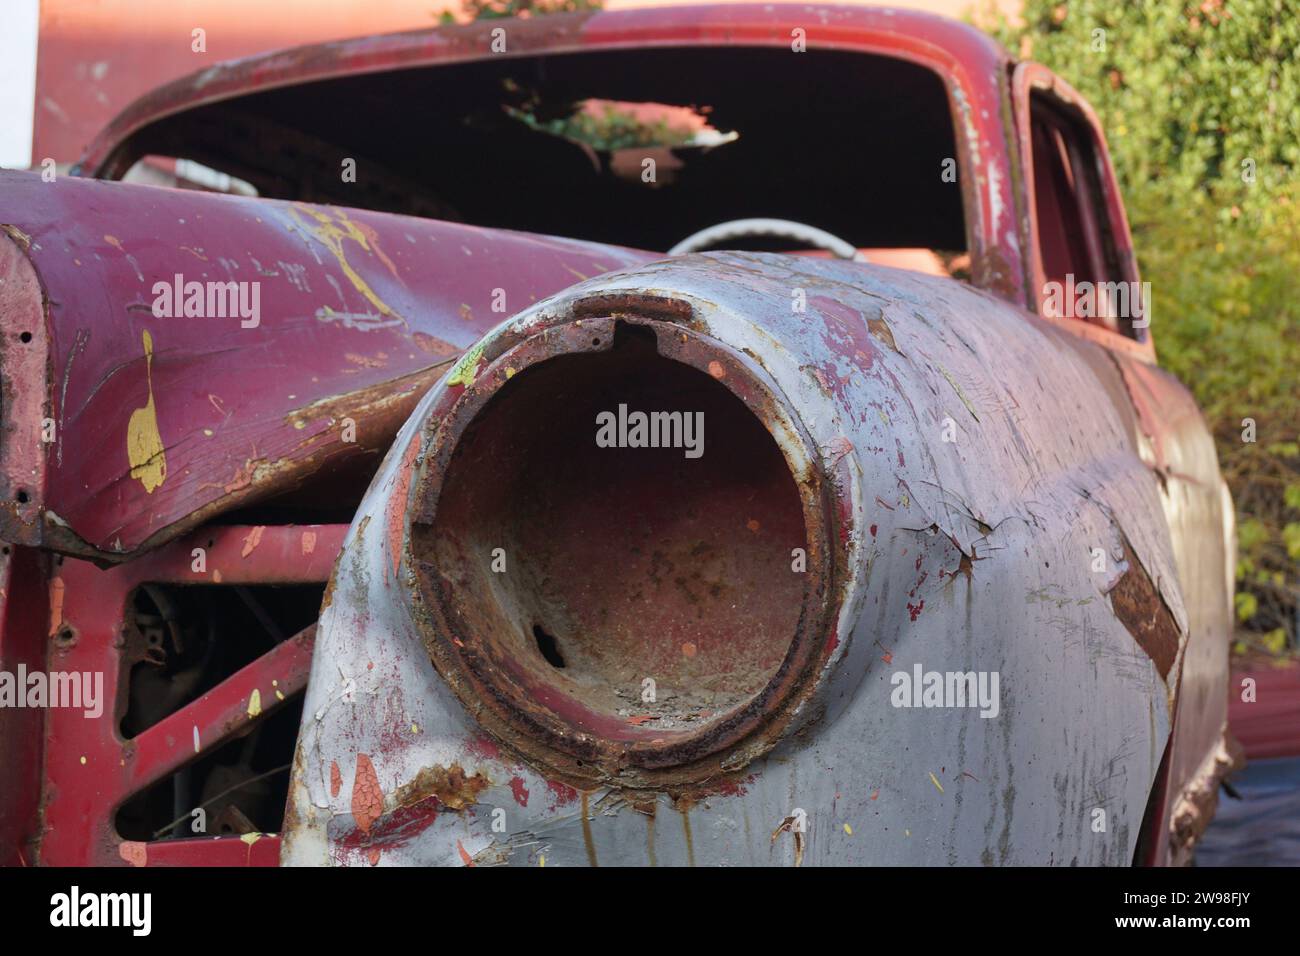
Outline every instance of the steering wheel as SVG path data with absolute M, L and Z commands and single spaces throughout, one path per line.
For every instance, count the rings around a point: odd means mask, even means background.
M 724 222 L 696 232 L 679 242 L 668 251 L 670 255 L 684 254 L 701 250 L 729 240 L 751 236 L 773 236 L 791 239 L 808 246 L 829 251 L 837 257 L 845 260 L 866 261 L 856 248 L 844 240 L 830 233 L 812 226 L 794 221 L 769 218 L 751 218 Z

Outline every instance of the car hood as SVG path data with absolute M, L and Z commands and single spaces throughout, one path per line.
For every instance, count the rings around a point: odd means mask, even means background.
M 0 539 L 108 561 L 119 560 L 166 541 L 222 512 L 253 505 L 297 486 L 323 465 L 376 461 L 421 396 L 463 351 L 508 316 L 580 280 L 651 261 L 655 254 L 571 240 L 349 209 L 61 177 L 50 183 L 33 173 L 0 173 L 0 493 Z

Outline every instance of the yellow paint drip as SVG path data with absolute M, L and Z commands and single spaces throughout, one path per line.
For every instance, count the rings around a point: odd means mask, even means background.
M 365 251 L 376 255 L 392 267 L 375 243 L 374 249 L 365 232 L 349 219 L 345 212 L 337 211 L 337 221 L 327 212 L 297 203 L 290 211 L 291 216 L 334 255 L 345 275 L 357 291 L 361 294 L 383 315 L 401 317 L 377 295 L 365 280 L 348 261 L 343 243 L 347 239 L 355 242 Z M 298 211 L 316 221 L 314 226 L 303 222 L 298 216 Z
M 251 719 L 259 716 L 262 711 L 262 707 L 260 693 L 260 689 L 254 689 L 251 693 L 247 710 L 248 715 Z
M 241 835 L 240 839 L 251 847 L 254 844 L 260 839 L 262 835 L 261 833 L 254 832 Z
M 943 788 L 932 771 L 929 775 L 931 781 L 936 788 L 940 793 L 944 792 Z
M 146 373 L 148 396 L 146 405 L 133 411 L 128 421 L 127 450 L 131 477 L 140 480 L 146 492 L 150 494 L 163 483 L 166 477 L 166 457 L 158 425 L 155 400 L 152 390 L 151 373 L 153 350 L 152 338 L 148 331 L 143 331 L 143 340 L 146 362 Z

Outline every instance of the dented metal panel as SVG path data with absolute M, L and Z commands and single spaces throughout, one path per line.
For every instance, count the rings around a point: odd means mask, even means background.
M 0 265 L 13 279 L 4 286 L 0 364 L 4 371 L 0 538 L 103 560 L 117 560 L 167 541 L 212 516 L 284 492 L 321 467 L 340 468 L 381 452 L 417 401 L 457 355 L 505 315 L 579 280 L 650 259 L 647 254 L 567 240 L 336 208 L 62 178 L 49 184 L 36 175 L 0 172 Z M 194 311 L 188 309 L 191 282 L 240 288 L 243 310 L 205 295 Z
M 1184 598 L 1200 581 L 1171 539 L 1161 478 L 1144 460 L 1140 425 L 1117 361 L 1103 348 L 953 281 L 874 266 L 761 254 L 708 254 L 663 261 L 580 284 L 496 327 L 423 398 L 392 446 L 351 527 L 322 615 L 292 781 L 283 860 L 300 864 L 1128 864 L 1169 736 L 1181 667 L 1189 667 L 1188 635 L 1214 630 L 1217 611 Z M 808 645 L 792 635 L 785 661 L 751 701 L 704 719 L 735 732 L 710 735 L 611 709 L 603 717 L 626 725 L 581 724 L 566 677 L 555 677 L 521 716 L 506 688 L 520 674 L 483 676 L 438 641 L 471 655 L 493 650 L 455 614 L 455 587 L 477 587 L 507 610 L 554 580 L 463 579 L 460 562 L 416 547 L 456 460 L 439 450 L 488 431 L 512 379 L 578 355 L 601 361 L 619 327 L 649 329 L 659 357 L 689 364 L 695 347 L 707 373 L 738 396 L 774 441 L 800 489 L 812 575 L 803 579 L 800 627 L 816 631 Z M 899 677 L 934 671 L 997 675 L 996 693 L 979 708 L 934 707 L 898 691 Z M 594 603 L 618 575 L 606 566 L 574 566 L 586 589 L 559 593 Z M 700 744 L 656 765 L 633 755 L 691 739 Z M 521 733 L 527 719 L 552 720 L 569 741 Z M 739 525 L 737 550 L 776 547 Z M 1188 499 L 1199 521 L 1223 523 L 1216 509 Z M 554 405 L 558 437 L 566 400 L 586 400 L 576 391 Z M 732 721 L 756 700 L 760 720 Z

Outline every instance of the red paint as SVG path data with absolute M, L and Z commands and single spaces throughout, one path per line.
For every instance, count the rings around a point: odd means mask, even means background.
M 203 507 L 213 513 L 249 504 L 283 489 L 295 473 L 310 473 L 384 450 L 415 403 L 454 358 L 502 318 L 490 309 L 493 288 L 502 288 L 509 303 L 525 304 L 572 285 L 576 274 L 596 275 L 646 261 L 653 256 L 592 244 L 385 214 L 178 190 L 155 189 L 62 176 L 48 184 L 35 174 L 0 171 L 0 222 L 13 224 L 32 239 L 26 249 L 0 235 L 0 277 L 33 266 L 41 285 L 17 283 L 21 301 L 0 303 L 0 364 L 13 365 L 5 344 L 36 328 L 21 356 L 35 363 L 23 386 L 38 428 L 46 414 L 56 420 L 58 441 L 47 447 L 34 434 L 30 454 L 0 461 L 0 492 L 18 481 L 29 497 L 23 515 L 0 511 L 0 538 L 32 546 L 62 539 L 65 548 L 114 560 L 179 532 L 177 525 Z M 239 318 L 154 318 L 152 284 L 179 272 L 187 279 L 258 281 L 262 322 L 244 329 Z M 152 394 L 166 459 L 166 477 L 150 491 L 131 476 L 126 437 L 130 417 Z M 395 279 L 373 245 L 343 242 L 348 269 L 312 230 L 327 229 L 313 215 L 375 232 L 399 273 Z M 230 363 L 229 342 L 276 365 L 272 384 L 264 362 Z M 374 314 L 388 323 L 366 330 L 341 320 L 341 312 Z M 179 257 L 183 246 L 201 246 L 209 259 L 192 270 Z M 13 430 L 23 409 L 8 401 L 0 411 L 0 428 Z M 348 270 L 392 310 L 386 319 L 355 285 Z M 332 403 L 340 396 L 368 389 L 370 397 L 344 410 Z M 343 417 L 356 420 L 356 441 L 344 441 Z M 461 303 L 475 305 L 473 322 L 459 317 Z M 144 332 L 152 338 L 153 362 L 146 367 Z M 345 356 L 388 357 L 358 365 Z M 443 250 L 463 247 L 475 254 L 450 257 Z M 58 514 L 58 524 L 40 520 L 42 511 Z
M 923 608 L 925 603 L 923 598 L 918 604 L 914 605 L 909 602 L 907 608 L 912 622 L 916 621 Z
M 577 800 L 579 795 L 577 790 L 559 781 L 547 781 L 547 787 L 554 798 L 554 802 L 553 807 L 560 807 L 569 805 L 573 803 Z
M 22 865 L 36 854 L 26 848 L 37 833 L 43 754 L 46 742 L 43 712 L 32 708 L 0 708 L 0 866 Z M 47 594 L 43 579 L 48 558 L 31 549 L 9 546 L 0 555 L 0 669 L 14 674 L 21 663 L 31 671 L 45 670 Z M 106 722 L 81 720 L 82 724 L 101 724 Z
M 1293 665 L 1288 667 L 1237 671 L 1231 675 L 1228 712 L 1231 731 L 1243 748 L 1249 760 L 1300 756 L 1300 666 Z M 1243 701 L 1243 680 L 1250 678 L 1254 683 L 1254 701 Z
M 44 785 L 31 791 L 44 796 L 44 829 L 38 861 L 46 865 L 124 865 L 112 819 L 118 805 L 229 740 L 280 706 L 275 689 L 288 698 L 306 686 L 313 643 L 311 634 L 286 640 L 194 701 L 128 741 L 120 740 L 117 719 L 86 720 L 80 712 L 60 708 L 47 711 Z M 127 598 L 141 583 L 188 584 L 210 580 L 219 570 L 228 584 L 284 584 L 325 582 L 339 550 L 347 526 L 266 526 L 259 547 L 245 559 L 240 557 L 249 527 L 236 525 L 203 529 L 132 562 L 105 570 L 85 561 L 65 558 L 59 573 L 65 584 L 63 618 L 78 636 L 75 644 L 52 652 L 49 668 L 104 673 L 105 693 L 110 702 L 118 699 L 115 691 L 125 677 L 119 640 Z M 240 840 L 171 840 L 148 843 L 148 865 L 180 865 L 210 861 L 212 865 L 274 865 L 278 858 L 278 841 L 272 851 L 265 836 L 251 848 Z M 207 548 L 207 576 L 191 571 L 192 548 Z M 246 714 L 252 689 L 260 690 L 263 714 L 255 719 Z M 316 535 L 318 544 L 311 555 L 302 555 L 300 544 L 305 529 Z M 199 729 L 200 753 L 194 754 L 193 728 Z
M 431 795 L 411 805 L 399 807 L 372 822 L 368 831 L 354 829 L 345 834 L 339 841 L 339 846 L 342 851 L 369 853 L 376 848 L 392 848 L 402 846 L 424 831 L 436 821 L 441 804 L 437 797 Z
M 240 837 L 231 836 L 187 838 L 147 843 L 147 859 L 145 865 L 149 867 L 180 867 L 201 866 L 226 868 L 278 866 L 281 846 L 280 835 L 260 835 L 251 844 Z
M 496 760 L 500 758 L 500 748 L 493 739 L 485 735 L 481 734 L 472 739 L 467 747 L 468 751 L 476 757 L 483 760 Z
M 530 792 L 525 785 L 525 781 L 520 776 L 515 776 L 510 781 L 510 787 L 515 800 L 520 806 L 527 807 Z

